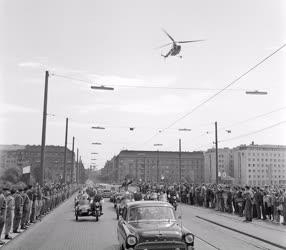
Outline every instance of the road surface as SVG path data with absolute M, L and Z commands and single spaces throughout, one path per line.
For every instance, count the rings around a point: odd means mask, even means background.
M 93 217 L 82 217 L 77 223 L 75 220 L 73 205 L 73 199 L 71 198 L 61 205 L 48 215 L 40 222 L 34 225 L 1 248 L 1 250 L 89 250 L 113 250 L 118 249 L 116 230 L 117 222 L 115 213 L 113 208 L 113 204 L 106 200 L 103 208 L 104 214 L 97 223 Z M 282 249 L 275 246 L 217 225 L 203 219 L 217 221 L 225 225 L 230 225 L 234 228 L 241 230 L 249 229 L 249 233 L 257 234 L 259 232 L 263 237 L 263 233 L 267 234 L 269 239 L 273 239 L 275 242 L 278 237 L 278 243 L 283 243 L 283 235 L 286 235 L 285 227 L 277 225 L 260 224 L 258 223 L 246 224 L 236 217 L 218 213 L 208 209 L 193 207 L 186 205 L 180 205 L 177 214 L 183 216 L 184 226 L 190 229 L 196 235 L 195 244 L 196 249 L 212 250 L 215 249 L 237 249 L 241 250 L 246 249 Z M 279 237 L 282 238 L 279 242 Z

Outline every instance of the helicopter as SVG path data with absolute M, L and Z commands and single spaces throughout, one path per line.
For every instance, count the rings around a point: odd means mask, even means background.
M 198 40 L 180 41 L 175 41 L 163 28 L 162 31 L 173 41 L 171 42 L 166 44 L 159 47 L 157 48 L 162 48 L 168 46 L 172 44 L 172 47 L 167 54 L 161 54 L 162 57 L 166 58 L 170 56 L 177 56 L 181 58 L 183 57 L 180 55 L 179 54 L 181 50 L 181 45 L 179 44 L 188 43 L 204 41 L 205 40 Z

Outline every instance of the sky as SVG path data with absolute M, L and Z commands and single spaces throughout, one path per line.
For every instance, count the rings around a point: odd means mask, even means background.
M 3 36 L 0 40 L 0 144 L 41 144 L 45 70 L 49 71 L 48 107 L 46 145 L 65 145 L 65 118 L 69 117 L 68 148 L 72 148 L 72 137 L 75 136 L 75 147 L 79 149 L 85 168 L 94 163 L 99 168 L 103 167 L 105 162 L 123 149 L 136 150 L 178 150 L 178 141 L 181 137 L 183 151 L 206 150 L 214 145 L 214 121 L 218 122 L 218 133 L 219 147 L 234 147 L 245 143 L 286 145 L 286 90 L 285 79 L 286 51 L 285 47 L 230 87 L 203 105 L 198 106 L 280 47 L 286 42 L 285 0 L 219 0 L 181 1 L 87 0 L 76 1 L 40 0 L 0 0 L 0 31 Z M 171 40 L 163 33 L 162 27 L 177 41 L 203 39 L 203 42 L 182 45 L 181 57 L 170 57 L 165 59 L 160 55 L 166 53 L 170 47 L 155 49 Z M 113 86 L 115 91 L 92 90 L 91 85 Z M 256 90 L 267 91 L 268 95 L 246 95 L 244 90 Z M 91 130 L 92 126 L 102 126 L 105 130 Z M 178 131 L 182 127 L 192 131 Z M 91 145 L 98 141 L 103 145 Z M 153 144 L 163 144 L 159 148 Z M 93 152 L 99 153 L 94 157 Z

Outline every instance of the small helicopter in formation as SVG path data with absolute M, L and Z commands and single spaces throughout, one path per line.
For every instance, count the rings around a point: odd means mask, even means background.
M 181 50 L 181 45 L 178 44 L 189 43 L 204 41 L 205 40 L 197 40 L 181 41 L 176 41 L 163 29 L 162 29 L 165 34 L 173 41 L 171 42 L 166 44 L 159 47 L 157 48 L 162 48 L 168 46 L 172 44 L 172 47 L 167 54 L 163 55 L 163 54 L 160 55 L 166 58 L 170 56 L 179 56 L 181 58 L 183 57 L 180 55 L 179 54 Z

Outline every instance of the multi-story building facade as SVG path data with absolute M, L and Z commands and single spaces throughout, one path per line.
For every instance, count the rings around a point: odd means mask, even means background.
M 234 169 L 234 175 L 236 183 L 242 185 L 252 185 L 256 186 L 271 185 L 286 185 L 286 146 L 270 145 L 256 145 L 253 143 L 247 146 L 245 145 L 239 146 L 233 149 Z
M 111 168 L 107 163 L 102 171 L 106 174 L 113 176 L 116 181 L 120 183 L 126 177 L 147 182 L 156 182 L 159 180 L 164 180 L 170 182 L 178 182 L 180 178 L 180 157 L 181 159 L 181 179 L 189 182 L 200 183 L 204 181 L 204 157 L 203 152 L 181 152 L 181 158 L 178 152 L 160 151 L 136 151 L 122 150 L 117 156 L 113 158 L 113 165 L 112 174 L 107 170 Z
M 5 169 L 12 167 L 16 167 L 21 169 L 26 166 L 31 166 L 31 173 L 35 178 L 37 180 L 39 176 L 40 166 L 40 156 L 41 146 L 37 145 L 0 145 L 0 171 L 5 171 Z M 45 171 L 44 175 L 46 180 L 52 182 L 56 182 L 60 181 L 63 176 L 64 166 L 64 147 L 60 146 L 46 146 L 45 151 L 45 159 L 44 163 Z M 74 180 L 76 175 L 75 168 L 74 153 L 69 149 L 67 150 L 66 173 L 66 181 L 69 182 L 71 181 L 71 174 Z M 74 165 L 72 169 L 72 161 Z M 73 174 L 70 173 L 73 169 Z
M 218 151 L 218 175 L 219 179 L 223 181 L 232 179 L 234 176 L 234 165 L 232 149 L 226 148 L 219 148 Z M 216 153 L 215 148 L 212 148 L 207 150 L 204 155 L 205 156 L 204 175 L 204 179 L 206 183 L 215 183 L 216 181 Z

